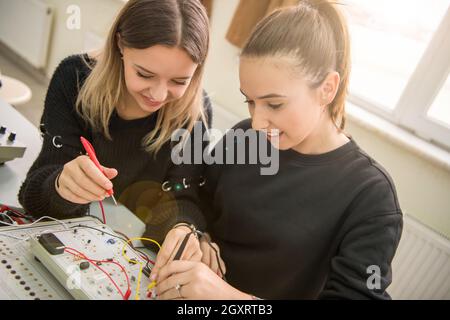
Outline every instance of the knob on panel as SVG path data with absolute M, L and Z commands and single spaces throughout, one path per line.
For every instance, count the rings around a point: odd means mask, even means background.
M 16 137 L 16 133 L 15 132 L 11 132 L 8 138 L 9 141 L 12 142 L 14 141 Z

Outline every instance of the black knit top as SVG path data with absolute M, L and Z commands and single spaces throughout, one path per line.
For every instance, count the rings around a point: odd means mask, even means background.
M 204 219 L 198 207 L 198 190 L 202 177 L 203 165 L 175 165 L 171 160 L 171 145 L 168 141 L 156 155 L 148 153 L 142 146 L 142 139 L 155 128 L 158 113 L 156 112 L 147 117 L 134 120 L 124 120 L 114 111 L 110 121 L 109 127 L 112 140 L 107 139 L 103 134 L 91 127 L 77 114 L 75 104 L 80 89 L 91 70 L 87 64 L 96 63 L 86 54 L 69 56 L 60 63 L 53 75 L 46 95 L 44 112 L 42 118 L 43 143 L 42 150 L 32 166 L 19 192 L 19 201 L 28 212 L 36 216 L 49 215 L 59 218 L 76 217 L 87 213 L 89 206 L 74 204 L 60 197 L 55 188 L 55 179 L 63 169 L 64 164 L 85 153 L 80 141 L 80 136 L 84 136 L 92 143 L 100 163 L 104 166 L 118 169 L 118 176 L 112 180 L 116 199 L 134 213 L 146 223 L 146 235 L 162 242 L 167 232 L 175 223 L 182 222 L 194 223 L 198 228 L 204 228 Z M 209 99 L 204 95 L 205 109 L 209 126 L 211 121 L 211 107 Z M 162 185 L 167 180 L 172 187 L 171 191 L 162 191 Z M 189 187 L 185 189 L 182 179 Z
M 393 182 L 384 168 L 359 148 L 352 139 L 346 144 L 330 152 L 318 155 L 305 155 L 292 150 L 279 151 L 279 171 L 274 175 L 261 175 L 261 168 L 269 167 L 261 164 L 216 164 L 207 167 L 205 175 L 207 180 L 204 190 L 204 211 L 212 238 L 219 246 L 227 268 L 227 279 L 234 287 L 262 298 L 281 299 L 390 299 L 387 289 L 392 279 L 391 263 L 402 233 L 402 214 Z M 249 144 L 244 135 L 235 137 L 228 133 L 223 140 L 234 142 L 235 149 L 244 150 L 249 154 Z M 225 146 L 223 153 L 234 152 L 225 141 L 216 145 L 214 152 Z M 251 124 L 249 120 L 239 123 L 235 128 L 251 131 Z

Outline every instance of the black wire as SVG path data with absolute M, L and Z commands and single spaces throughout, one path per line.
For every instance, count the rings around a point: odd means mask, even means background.
M 10 210 L 6 210 L 5 212 L 2 212 L 8 215 L 12 215 L 11 214 L 15 216 L 16 217 L 25 219 L 30 220 L 31 220 L 32 216 L 27 215 L 20 213 L 20 214 L 14 211 Z
M 69 227 L 71 228 L 77 228 L 75 227 L 87 228 L 95 230 L 99 232 L 107 234 L 111 236 L 119 239 L 130 245 L 134 250 L 142 254 L 147 258 L 145 268 L 149 268 L 149 260 L 150 260 L 148 255 L 142 252 L 132 245 L 133 244 L 124 238 L 118 236 L 97 228 L 79 224 L 79 225 Z M 191 234 L 196 233 L 203 237 L 205 235 L 200 231 L 196 230 L 191 232 L 186 235 L 175 256 L 173 260 L 179 260 L 187 244 L 189 238 Z M 208 237 L 205 237 L 208 244 L 213 250 L 215 253 L 217 263 L 222 276 L 223 280 L 227 281 L 219 259 L 219 254 L 216 248 L 212 244 Z
M 149 256 L 141 251 L 135 248 L 133 249 L 138 252 L 142 255 L 146 257 L 146 263 L 144 268 L 150 270 L 149 263 L 150 263 L 149 259 L 150 260 Z
M 85 216 L 94 218 L 98 220 L 100 222 L 101 222 L 102 225 L 104 225 L 104 223 L 102 219 L 101 218 L 94 215 L 91 215 L 90 213 L 91 207 L 89 206 L 87 210 L 87 214 Z
M 219 254 L 217 250 L 208 239 L 207 241 L 210 246 L 214 251 L 216 256 L 216 260 L 220 271 L 222 276 L 222 279 L 225 281 L 227 281 L 225 274 L 221 266 L 221 264 L 219 258 Z
M 148 255 L 145 253 L 139 250 L 135 247 L 131 245 L 134 250 L 139 253 L 146 258 L 146 263 L 144 268 L 148 268 L 146 269 L 150 270 L 149 263 L 150 263 L 150 259 L 149 255 Z
M 227 281 L 225 274 L 221 266 L 221 264 L 219 258 L 219 254 L 216 248 L 213 246 L 211 241 L 209 237 L 205 236 L 206 235 L 202 232 L 197 230 L 196 232 L 203 238 L 203 236 L 206 240 L 208 244 L 213 250 L 215 253 L 217 263 L 222 276 L 223 281 Z
M 180 247 L 175 256 L 174 260 L 178 260 L 180 258 L 183 251 L 186 245 L 191 234 L 196 234 L 196 235 L 201 237 L 205 237 L 208 244 L 214 251 L 215 252 L 216 260 L 217 263 L 222 276 L 223 281 L 227 281 L 219 259 L 219 254 L 217 250 L 212 244 L 212 243 L 208 236 L 207 238 L 204 233 L 198 230 L 194 229 L 192 229 L 192 226 L 186 223 L 181 224 L 184 225 L 191 229 L 192 231 L 186 235 Z
M 131 246 L 132 250 L 133 249 L 139 253 L 146 257 L 146 263 L 145 268 L 148 268 L 149 270 L 149 262 L 150 258 L 148 255 L 141 251 L 137 249 L 125 234 L 121 232 L 115 230 L 114 232 L 115 232 L 123 236 L 124 238 L 124 239 L 108 233 L 104 231 L 92 227 L 84 226 L 104 233 L 105 233 L 118 238 L 124 241 L 125 238 L 127 243 L 128 244 Z M 93 215 L 87 214 L 87 216 L 95 218 L 101 222 L 103 225 L 103 221 L 98 217 Z M 145 248 L 147 247 L 143 247 L 141 248 Z
M 125 242 L 125 243 L 129 242 L 127 240 L 119 236 L 112 234 L 100 229 L 85 225 L 78 224 L 78 225 L 71 226 L 70 229 L 75 228 L 85 228 L 92 229 L 97 231 L 111 236 L 119 239 Z
M 127 241 L 132 248 L 137 252 L 144 256 L 146 259 L 146 264 L 144 268 L 150 269 L 149 267 L 150 259 L 149 255 L 139 250 L 138 251 L 138 247 L 135 247 L 127 236 L 123 233 L 115 230 L 114 232 L 115 232 L 123 236 L 123 237 L 127 239 Z M 145 246 L 141 248 L 146 248 Z
M 191 233 L 186 234 L 180 246 L 173 259 L 174 261 L 176 260 L 180 260 L 182 254 L 184 250 L 191 235 L 195 233 L 194 231 L 189 232 Z

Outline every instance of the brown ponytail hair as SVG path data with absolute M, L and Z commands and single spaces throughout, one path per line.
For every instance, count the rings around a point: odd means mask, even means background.
M 278 9 L 258 23 L 244 47 L 241 56 L 250 57 L 264 57 L 287 58 L 294 61 L 296 67 L 307 80 L 311 88 L 318 88 L 326 78 L 329 72 L 334 71 L 338 72 L 340 76 L 339 88 L 335 97 L 328 107 L 330 116 L 334 124 L 342 131 L 345 127 L 345 102 L 348 88 L 351 65 L 349 36 L 346 21 L 334 3 L 324 0 L 301 0 L 297 6 Z

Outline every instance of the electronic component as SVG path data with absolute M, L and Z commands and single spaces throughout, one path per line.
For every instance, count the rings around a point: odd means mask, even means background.
M 150 268 L 146 267 L 145 267 L 143 269 L 143 273 L 148 279 L 150 276 L 151 271 Z
M 14 142 L 17 134 L 15 132 L 11 132 L 8 137 L 8 141 L 10 142 Z
M 39 236 L 38 237 L 39 244 L 40 243 L 50 254 L 55 255 L 63 254 L 65 246 L 53 233 L 46 233 Z
M 30 249 L 30 244 L 26 239 L 32 236 L 64 229 L 60 222 L 50 221 L 48 222 L 42 222 L 32 225 L 5 226 L 0 228 L 0 300 L 51 300 L 74 299 L 69 293 L 54 277 L 43 264 L 36 260 Z M 97 227 L 100 223 L 98 220 L 84 217 L 70 220 L 68 220 L 68 226 L 72 223 L 80 223 Z
M 81 262 L 79 266 L 80 270 L 87 270 L 85 269 L 89 268 L 90 264 L 88 261 L 84 261 L 82 262 Z
M 57 231 L 48 232 L 40 236 L 38 235 L 31 237 L 30 242 L 31 251 L 70 294 L 76 299 L 122 299 L 139 297 L 141 299 L 147 299 L 147 289 L 150 283 L 149 278 L 142 275 L 149 272 L 147 258 L 141 252 L 137 252 L 126 240 L 98 220 L 93 219 L 97 224 L 73 224 L 67 229 L 61 228 Z M 126 257 L 122 254 L 126 250 Z M 45 243 L 41 238 L 46 239 Z

